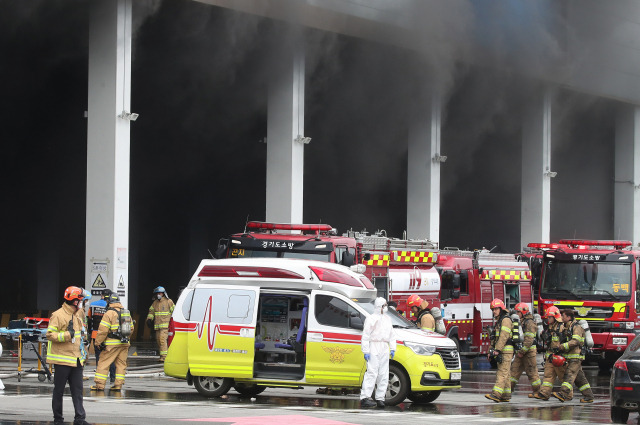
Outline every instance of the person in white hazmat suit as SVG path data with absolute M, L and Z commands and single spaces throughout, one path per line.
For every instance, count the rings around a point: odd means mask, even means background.
M 384 401 L 387 389 L 389 376 L 389 358 L 393 358 L 396 350 L 396 339 L 391 320 L 386 314 L 388 307 L 385 298 L 376 298 L 374 305 L 374 313 L 365 319 L 361 343 L 361 348 L 367 363 L 367 368 L 361 390 L 361 408 L 377 407 L 384 408 Z M 370 398 L 375 388 L 375 401 Z

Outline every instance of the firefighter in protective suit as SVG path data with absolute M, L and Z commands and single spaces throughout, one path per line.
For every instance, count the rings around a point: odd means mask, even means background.
M 407 301 L 407 305 L 409 309 L 417 319 L 416 323 L 419 328 L 435 332 L 436 323 L 434 317 L 428 309 L 429 303 L 425 300 L 423 300 L 417 295 L 414 294 L 409 297 Z
M 168 351 L 168 347 L 167 343 L 169 322 L 174 308 L 174 303 L 167 295 L 164 287 L 158 285 L 153 292 L 153 302 L 149 309 L 149 312 L 147 318 L 147 324 L 150 328 L 155 330 L 157 343 L 159 350 L 159 361 L 164 362 Z
M 127 338 L 123 340 L 118 334 L 120 326 L 119 313 L 123 308 L 119 298 L 115 293 L 105 296 L 107 304 L 107 309 L 103 316 L 99 326 L 95 342 L 96 348 L 101 350 L 100 356 L 94 379 L 95 385 L 91 387 L 91 390 L 98 391 L 104 390 L 109 371 L 109 366 L 114 362 L 116 369 L 115 380 L 109 391 L 120 391 L 125 380 L 125 374 L 127 366 L 127 360 L 130 344 Z
M 362 408 L 378 407 L 385 408 L 384 401 L 387 389 L 389 376 L 389 357 L 393 358 L 396 350 L 396 339 L 391 320 L 386 314 L 388 307 L 385 298 L 376 298 L 374 305 L 374 313 L 365 319 L 361 342 L 361 348 L 368 366 L 363 380 L 360 397 Z M 375 401 L 370 398 L 375 388 Z
M 538 372 L 536 361 L 537 351 L 535 341 L 537 330 L 537 326 L 527 304 L 523 303 L 518 303 L 514 308 L 520 319 L 520 325 L 523 331 L 523 335 L 522 348 L 515 353 L 514 359 L 511 365 L 511 392 L 512 394 L 523 371 L 526 372 L 527 376 L 532 387 L 533 393 L 529 396 L 532 397 L 540 389 L 541 381 Z
M 545 362 L 544 365 L 544 376 L 542 384 L 538 392 L 533 394 L 533 398 L 544 400 L 548 400 L 552 392 L 556 377 L 562 379 L 564 375 L 564 367 L 553 365 L 552 356 L 555 350 L 560 347 L 559 337 L 562 326 L 562 321 L 559 309 L 555 306 L 550 306 L 545 313 L 545 317 L 548 325 L 543 333 L 542 338 L 547 349 L 544 355 Z
M 497 363 L 497 369 L 496 381 L 491 393 L 484 396 L 494 402 L 509 401 L 511 393 L 510 376 L 510 368 L 514 349 L 512 341 L 512 321 L 508 315 L 508 311 L 503 301 L 499 299 L 495 299 L 489 304 L 495 321 L 494 328 L 491 333 L 491 345 L 488 356 L 490 360 L 494 359 Z
M 585 358 L 582 350 L 585 344 L 585 330 L 576 322 L 574 310 L 569 309 L 564 309 L 561 313 L 563 324 L 559 347 L 555 351 L 560 352 L 567 360 L 567 365 L 565 366 L 564 379 L 559 392 L 554 392 L 551 394 L 562 402 L 571 400 L 573 395 L 573 386 L 574 382 L 583 396 L 580 401 L 582 403 L 592 403 L 594 399 L 593 392 L 582 370 L 582 361 Z
M 68 381 L 75 412 L 74 424 L 86 424 L 86 413 L 83 406 L 83 368 L 86 357 L 84 353 L 83 340 L 84 327 L 82 313 L 78 311 L 84 296 L 84 289 L 75 286 L 71 286 L 65 289 L 64 302 L 61 308 L 52 313 L 45 337 L 48 341 L 47 353 L 47 362 L 55 366 L 53 395 L 52 400 L 52 407 L 54 418 L 54 424 L 64 424 L 63 409 L 63 397 L 65 386 Z

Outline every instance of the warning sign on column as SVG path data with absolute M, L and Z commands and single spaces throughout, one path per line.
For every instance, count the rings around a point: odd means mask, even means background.
M 92 285 L 92 288 L 106 288 L 106 285 L 101 275 L 102 274 L 98 274 L 94 281 Z

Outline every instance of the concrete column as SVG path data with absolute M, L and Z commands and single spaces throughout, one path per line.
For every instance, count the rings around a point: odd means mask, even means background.
M 132 5 L 131 0 L 91 0 L 90 5 L 88 120 L 87 173 L 86 261 L 86 285 L 88 289 L 97 290 L 106 286 L 120 294 L 123 306 L 128 307 L 129 204 L 130 122 L 125 112 L 130 111 L 131 65 L 131 37 Z
M 551 169 L 551 107 L 553 96 L 551 89 L 545 89 L 540 94 L 533 97 L 525 113 L 523 125 L 522 152 L 521 227 L 521 245 L 525 246 L 531 242 L 549 242 L 550 234 L 550 180 L 555 175 Z
M 410 124 L 408 139 L 408 172 L 407 195 L 407 238 L 422 239 L 427 238 L 435 242 L 439 242 L 440 211 L 440 165 L 447 158 L 441 155 L 440 147 L 441 113 L 441 98 L 436 95 L 428 95 L 417 102 L 413 120 Z
M 613 238 L 618 239 L 631 240 L 635 246 L 640 242 L 640 107 L 632 105 L 624 105 L 619 108 L 616 118 L 615 157 L 614 214 L 614 233 Z
M 270 76 L 268 96 L 267 162 L 266 213 L 266 221 L 292 223 L 303 223 L 303 196 L 304 144 L 309 141 L 304 139 L 304 115 L 305 63 L 304 49 L 300 46 L 284 47 L 281 53 L 280 67 Z

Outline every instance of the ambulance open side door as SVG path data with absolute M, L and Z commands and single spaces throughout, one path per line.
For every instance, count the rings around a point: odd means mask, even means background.
M 228 377 L 237 378 L 253 378 L 255 343 L 255 334 L 259 294 L 259 287 L 242 286 L 202 285 L 195 289 L 189 322 L 195 325 L 195 332 L 190 332 L 188 339 L 188 360 L 190 372 L 194 376 Z

